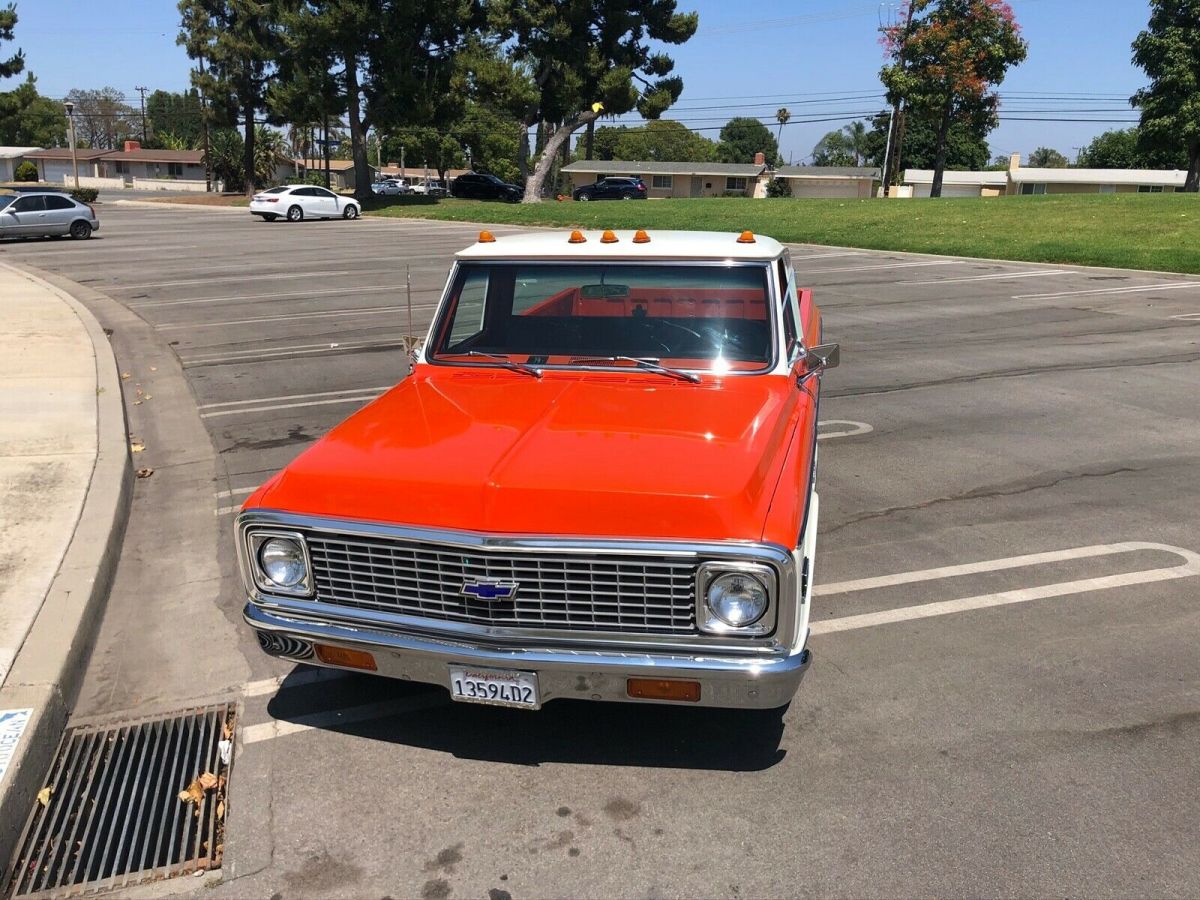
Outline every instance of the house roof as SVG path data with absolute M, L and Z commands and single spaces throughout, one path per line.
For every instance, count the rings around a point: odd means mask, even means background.
M 1171 185 L 1181 189 L 1186 181 L 1186 172 L 1177 170 L 1120 169 L 1052 168 L 1018 167 L 1005 173 L 1015 183 L 1032 182 L 1041 183 L 1080 184 Z
M 775 169 L 775 177 L 815 179 L 833 179 L 844 180 L 849 179 L 876 180 L 880 178 L 879 168 L 847 166 L 808 166 L 786 165 Z
M 944 171 L 943 176 L 943 183 L 953 185 L 972 185 L 994 187 L 1003 187 L 1007 186 L 1008 172 L 1004 170 L 994 171 Z M 935 170 L 905 169 L 903 183 L 914 184 L 932 183 Z
M 0 146 L 0 159 L 13 158 L 17 158 L 25 156 L 31 152 L 41 149 L 37 147 L 28 147 Z
M 729 163 L 601 160 L 580 160 L 563 167 L 561 171 L 568 173 L 618 175 L 703 175 L 757 177 L 764 171 L 766 165 Z
M 345 171 L 353 169 L 354 165 L 353 160 L 333 159 L 329 159 L 329 171 Z M 324 171 L 325 167 L 325 162 L 323 158 L 298 160 L 303 168 L 318 171 Z M 367 164 L 370 169 L 375 170 L 377 167 L 371 164 Z M 405 167 L 409 169 L 413 169 L 413 167 Z
M 46 149 L 40 149 L 24 154 L 27 159 L 55 160 L 60 159 L 70 160 L 72 156 L 71 150 L 67 148 L 50 148 Z M 77 148 L 75 157 L 79 160 L 91 160 L 102 156 L 111 151 L 104 150 Z
M 201 165 L 203 161 L 203 152 L 198 150 L 176 150 L 138 149 L 127 151 L 112 151 L 102 154 L 100 158 L 106 160 L 130 162 L 178 163 L 196 165 Z

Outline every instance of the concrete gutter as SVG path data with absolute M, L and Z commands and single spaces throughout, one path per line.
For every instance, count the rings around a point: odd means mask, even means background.
M 244 214 L 250 213 L 248 207 L 241 207 L 192 203 L 173 202 L 168 200 L 159 201 L 155 200 L 139 200 L 120 199 L 111 201 L 105 205 L 120 206 L 131 208 L 154 209 L 179 209 L 196 212 L 210 211 L 229 212 Z
M 35 619 L 0 690 L 0 710 L 31 710 L 27 724 L 12 753 L 10 763 L 0 785 L 0 862 L 6 869 L 18 837 L 50 765 L 80 685 L 115 570 L 130 509 L 133 479 L 119 372 L 107 336 L 95 317 L 70 294 L 16 267 L 0 264 L 43 288 L 73 310 L 86 330 L 94 351 L 96 375 L 97 447 L 95 462 L 75 530 Z

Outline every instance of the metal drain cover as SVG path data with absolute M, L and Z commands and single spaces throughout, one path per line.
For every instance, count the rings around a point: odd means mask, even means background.
M 119 887 L 220 866 L 224 834 L 225 794 L 237 706 L 227 703 L 159 717 L 72 727 L 66 731 L 42 790 L 28 818 L 8 874 L 5 897 L 62 896 Z

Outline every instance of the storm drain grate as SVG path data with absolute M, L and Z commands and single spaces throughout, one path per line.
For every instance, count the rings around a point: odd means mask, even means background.
M 236 705 L 231 702 L 167 716 L 69 728 L 63 738 L 42 791 L 35 802 L 13 859 L 5 897 L 60 896 L 119 887 L 220 866 L 224 835 L 225 795 L 236 715 Z

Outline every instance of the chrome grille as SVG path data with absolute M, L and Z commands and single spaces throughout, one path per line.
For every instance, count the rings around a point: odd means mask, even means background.
M 689 560 L 657 555 L 585 555 L 549 552 L 523 553 L 484 551 L 423 542 L 363 536 L 308 532 L 307 537 L 316 587 L 316 600 L 338 606 L 469 624 L 520 628 L 675 634 L 696 634 L 694 605 L 696 564 Z M 461 594 L 464 583 L 474 579 L 518 582 L 519 588 L 512 599 L 486 601 Z

